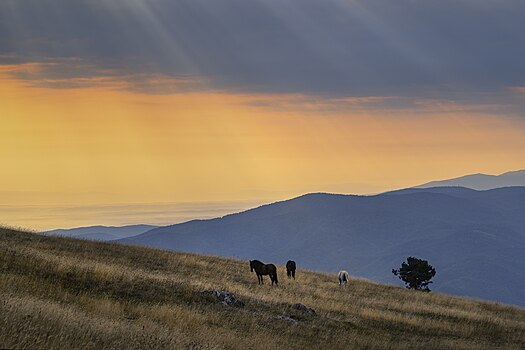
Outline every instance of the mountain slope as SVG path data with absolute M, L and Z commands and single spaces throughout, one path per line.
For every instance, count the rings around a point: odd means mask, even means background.
M 304 349 L 404 349 L 411 348 L 442 349 L 518 349 L 525 341 L 525 313 L 523 309 L 382 285 L 352 278 L 345 289 L 337 285 L 335 274 L 323 274 L 297 270 L 297 281 L 284 278 L 284 266 L 278 266 L 279 286 L 259 285 L 247 262 L 163 251 L 108 243 L 38 235 L 0 228 L 0 344 L 0 348 L 114 349 Z M 222 305 L 205 290 L 228 290 L 245 303 L 243 309 Z M 295 303 L 302 303 L 315 310 L 315 314 L 305 313 L 292 307 Z
M 335 272 L 344 268 L 354 275 L 388 283 L 400 283 L 391 273 L 391 269 L 399 266 L 406 257 L 413 256 L 428 259 L 438 272 L 431 289 L 454 294 L 488 299 L 525 306 L 525 260 L 523 256 L 525 243 L 525 186 L 484 191 L 477 191 L 459 188 L 412 189 L 371 196 L 312 194 L 211 220 L 201 220 L 155 229 L 119 242 L 142 245 L 178 251 L 183 251 L 283 263 L 290 259 L 296 260 L 299 266 L 320 271 Z
M 525 170 L 520 170 L 509 172 L 499 175 L 473 174 L 451 179 L 439 181 L 434 181 L 421 185 L 415 187 L 417 188 L 424 188 L 448 186 L 457 186 L 469 188 L 477 190 L 485 190 L 513 186 L 525 186 Z
M 158 227 L 159 226 L 147 225 L 131 225 L 127 226 L 118 227 L 110 226 L 95 226 L 66 229 L 59 229 L 43 232 L 45 235 L 69 237 L 92 240 L 107 241 L 126 238 L 137 235 Z

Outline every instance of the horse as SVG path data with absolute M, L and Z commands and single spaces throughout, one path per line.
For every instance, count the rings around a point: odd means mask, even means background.
M 339 286 L 344 285 L 346 288 L 346 284 L 349 279 L 349 275 L 347 271 L 343 270 L 341 270 L 338 274 Z
M 289 260 L 288 262 L 287 260 L 286 266 L 287 274 L 288 278 L 292 278 L 292 276 L 294 280 L 295 278 L 296 265 L 295 261 Z
M 255 270 L 258 279 L 258 283 L 260 284 L 264 284 L 263 277 L 263 275 L 269 275 L 273 286 L 274 282 L 277 286 L 278 282 L 277 273 L 277 269 L 275 265 L 273 264 L 265 264 L 260 261 L 256 260 L 250 260 L 250 271 L 252 272 Z

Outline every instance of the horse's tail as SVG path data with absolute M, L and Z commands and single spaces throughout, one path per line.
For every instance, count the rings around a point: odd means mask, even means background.
M 277 269 L 274 265 L 273 267 L 273 271 L 275 284 L 278 284 Z

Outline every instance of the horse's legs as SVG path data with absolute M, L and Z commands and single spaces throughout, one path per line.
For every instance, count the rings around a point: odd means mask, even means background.
M 292 270 L 292 276 L 295 281 L 295 270 Z

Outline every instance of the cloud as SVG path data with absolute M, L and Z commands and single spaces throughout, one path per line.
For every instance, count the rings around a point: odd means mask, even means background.
M 57 86 L 70 86 L 74 79 L 88 84 L 93 77 L 120 75 L 131 84 L 127 87 L 155 92 L 170 91 L 171 83 L 179 89 L 215 89 L 240 92 L 296 93 L 334 98 L 377 96 L 408 96 L 449 99 L 452 94 L 462 99 L 480 94 L 501 92 L 510 86 L 525 86 L 525 2 L 516 0 L 487 1 L 461 0 L 394 1 L 388 0 L 263 0 L 255 1 L 233 0 L 124 0 L 102 1 L 74 0 L 3 0 L 0 4 L 0 63 L 56 63 L 34 75 L 17 73 L 19 78 L 41 82 L 46 80 Z M 82 64 L 64 64 L 69 60 L 81 60 Z M 149 75 L 151 83 L 141 87 Z
M 101 87 L 116 90 L 123 90 L 165 94 L 170 93 L 191 92 L 205 90 L 205 81 L 199 80 L 194 76 L 178 76 L 152 72 L 146 73 L 138 71 L 134 72 L 116 67 L 110 68 L 99 66 L 82 58 L 72 57 L 68 58 L 45 59 L 39 62 L 12 64 L 6 64 L 0 65 L 0 73 L 5 74 L 12 78 L 27 82 L 32 86 L 56 89 L 73 89 L 78 88 Z
M 517 95 L 525 95 L 525 86 L 517 86 L 516 87 L 512 87 L 511 86 L 510 91 Z

